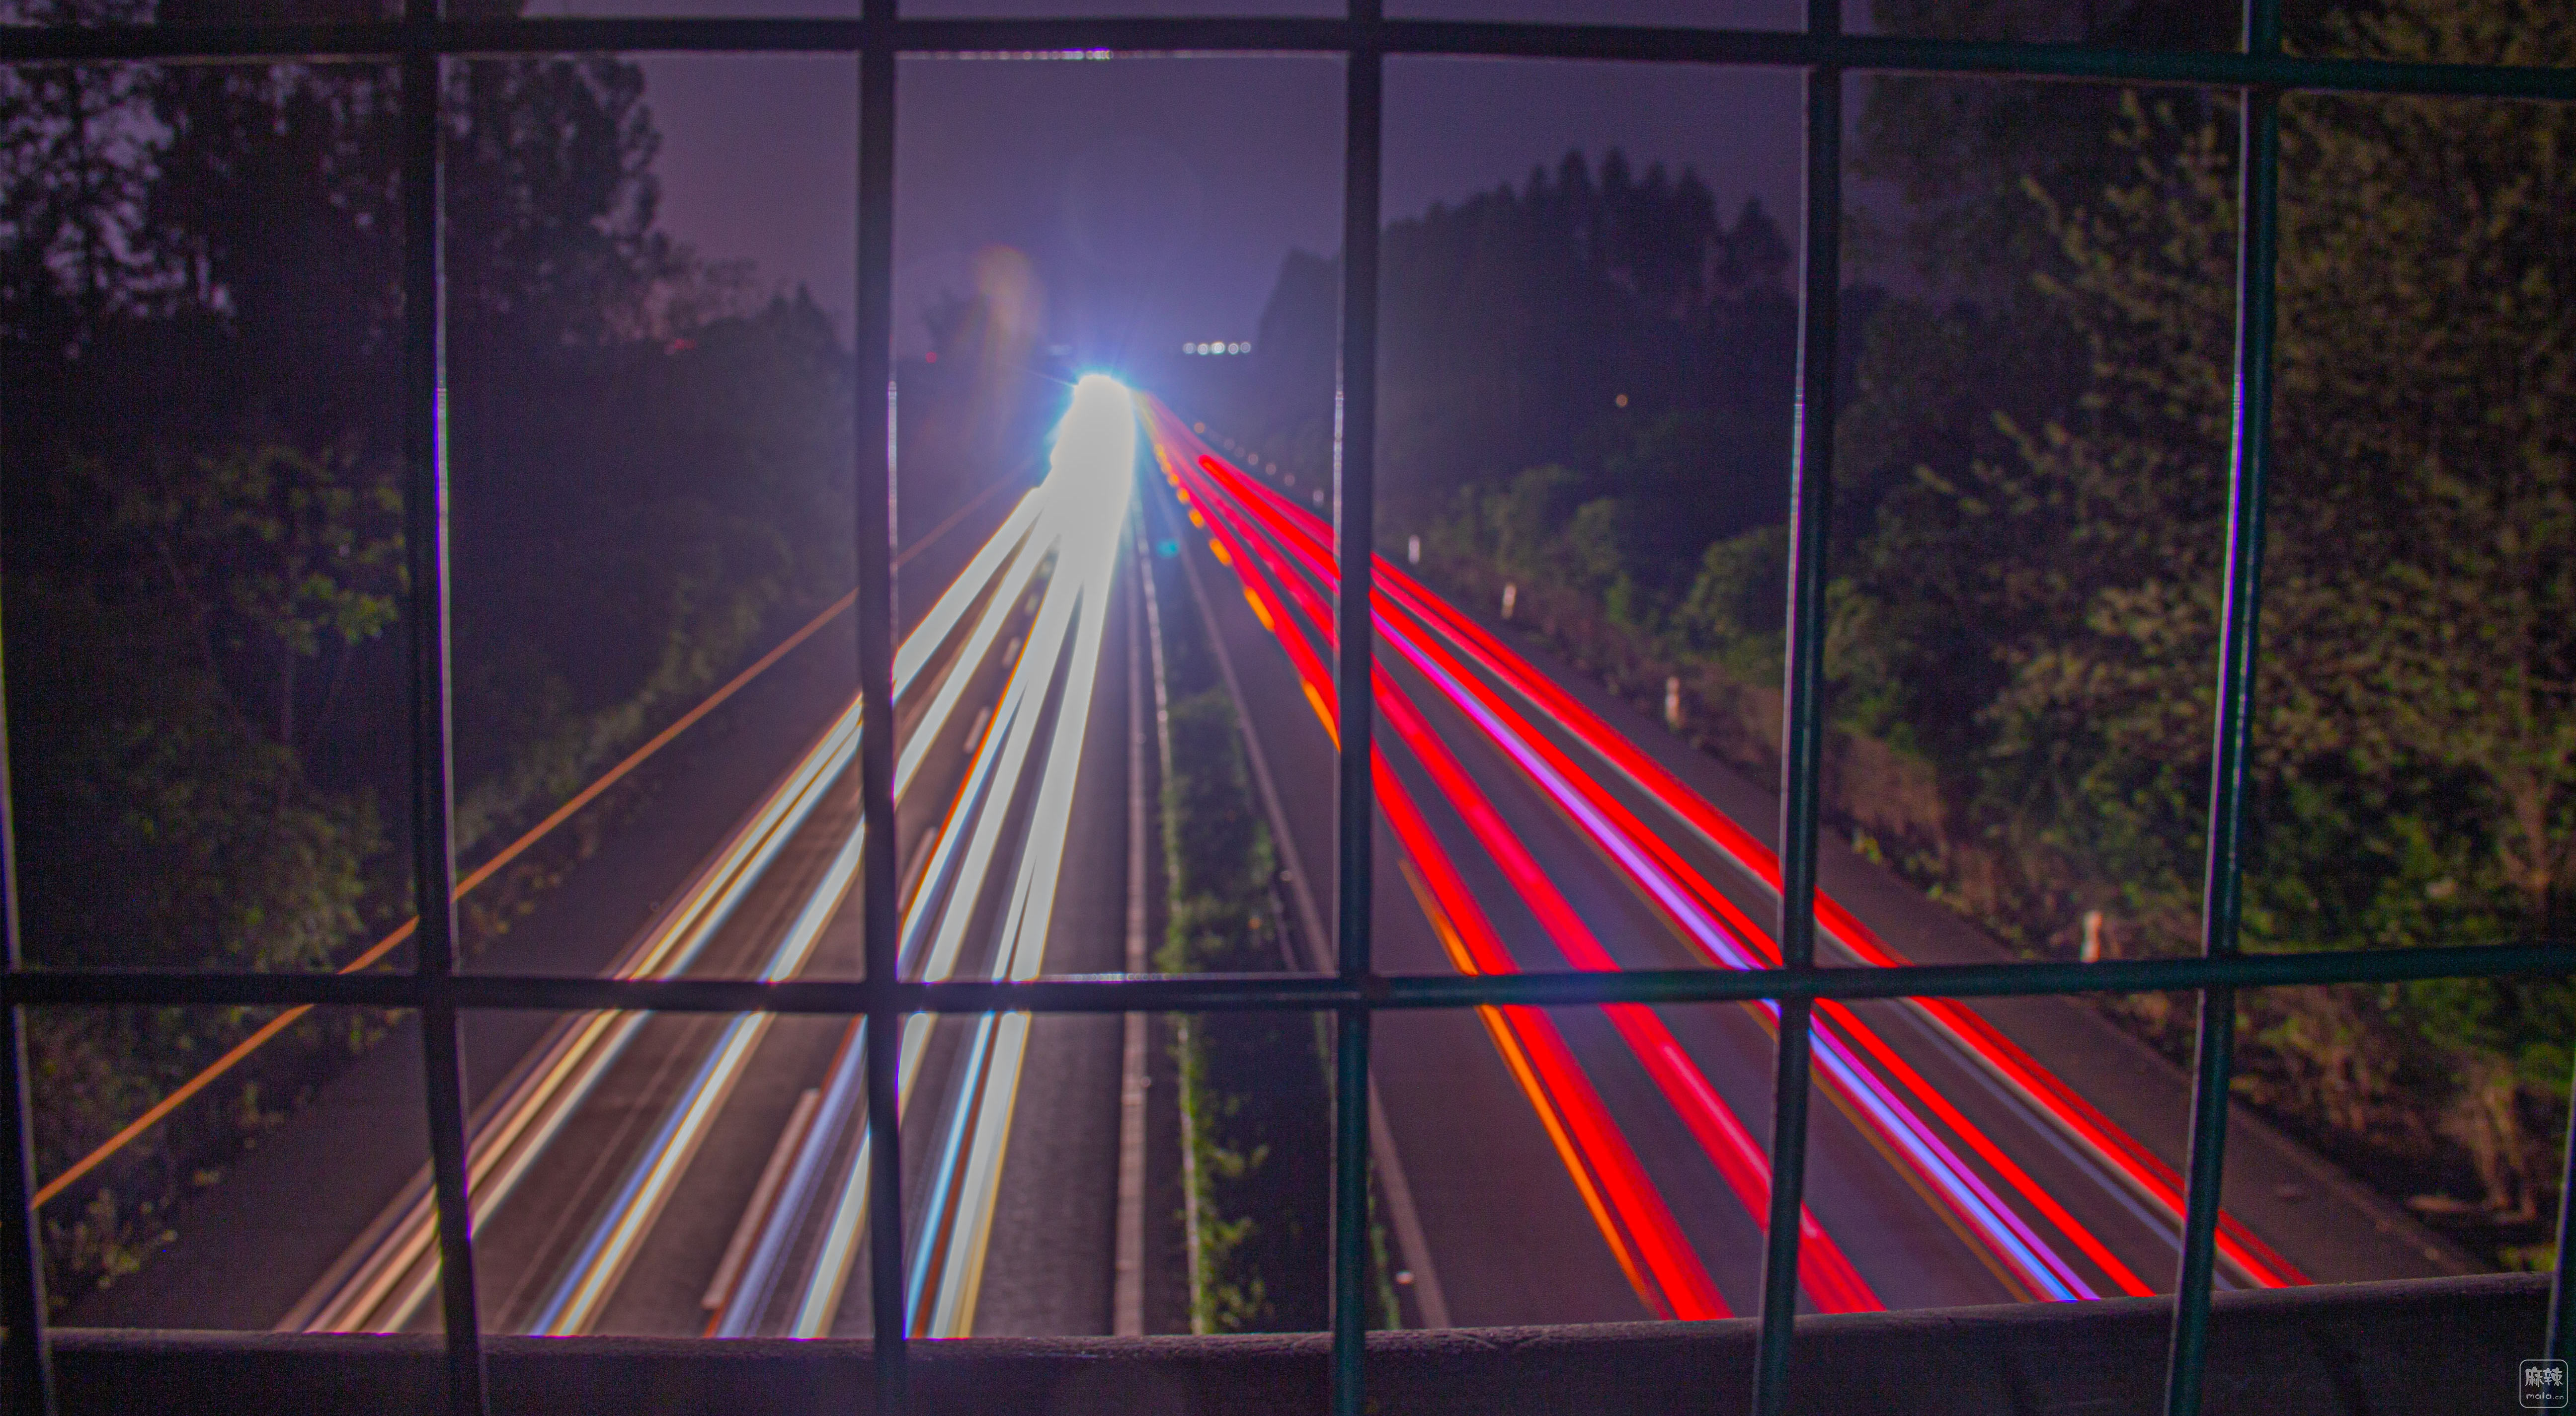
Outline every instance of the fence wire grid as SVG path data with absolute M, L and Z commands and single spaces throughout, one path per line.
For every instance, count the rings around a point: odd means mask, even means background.
M 56 1410 L 45 1329 L 22 1009 L 38 1005 L 352 1005 L 419 1010 L 441 1261 L 448 1410 L 470 1416 L 490 1410 L 466 1201 L 466 1140 L 457 1014 L 468 1007 L 865 1015 L 870 1020 L 866 1125 L 880 1202 L 869 1207 L 877 1411 L 908 1408 L 896 1112 L 897 1020 L 906 1013 L 1300 1010 L 1337 1015 L 1330 1411 L 1363 1412 L 1370 1022 L 1383 1009 L 1776 999 L 1782 1007 L 1774 1090 L 1772 1187 L 1752 1412 L 1786 1410 L 1807 1136 L 1811 1010 L 1814 1000 L 2171 991 L 2200 993 L 2184 1223 L 2166 1386 L 2167 1416 L 2200 1411 L 2238 989 L 2290 985 L 2576 973 L 2576 952 L 2552 944 L 2248 956 L 2237 949 L 2272 399 L 2280 97 L 2293 90 L 2576 102 L 2576 69 L 2311 58 L 2284 52 L 2280 0 L 2250 0 L 2238 51 L 2191 52 L 1845 34 L 1840 0 L 1808 0 L 1803 31 L 1387 20 L 1381 0 L 1352 0 L 1343 19 L 1151 18 L 903 19 L 893 0 L 866 0 L 857 19 L 447 19 L 441 0 L 405 0 L 400 19 L 350 23 L 0 27 L 0 64 L 375 59 L 401 66 L 406 547 L 410 558 L 412 797 L 409 814 L 420 944 L 413 972 L 346 975 L 29 969 L 21 961 L 0 700 L 0 1068 L 11 1114 L 0 1172 L 0 1211 L 15 1221 L 0 1250 L 0 1362 L 23 1411 Z M 863 869 L 866 976 L 853 982 L 469 976 L 456 972 L 449 682 L 441 64 L 452 57 L 570 51 L 785 53 L 850 56 L 859 70 L 856 387 L 886 387 L 890 378 L 897 56 L 1082 51 L 1123 55 L 1339 55 L 1346 63 L 1344 247 L 1335 509 L 1341 622 L 1365 624 L 1371 597 L 1384 59 L 1394 55 L 1632 60 L 1799 69 L 1805 79 L 1803 266 L 1791 498 L 1777 969 L 1423 978 L 1379 975 L 1370 956 L 1371 714 L 1347 714 L 1340 733 L 1338 972 L 1328 975 L 1055 978 L 1021 983 L 909 982 L 896 976 L 894 832 L 869 833 Z M 1847 969 L 1814 965 L 1826 567 L 1841 275 L 1843 77 L 1866 71 L 2231 88 L 2240 95 L 2236 387 L 2201 956 L 2160 960 Z M 859 691 L 875 703 L 892 697 L 892 457 L 885 400 L 856 400 Z M 859 757 L 864 812 L 892 820 L 892 715 L 866 717 Z M 1334 669 L 1341 704 L 1370 703 L 1372 635 L 1341 633 Z M 2576 1358 L 2564 1311 L 2571 1259 L 2563 1202 L 2544 1356 Z

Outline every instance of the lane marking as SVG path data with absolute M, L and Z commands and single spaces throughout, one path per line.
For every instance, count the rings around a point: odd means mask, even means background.
M 1112 1335 L 1138 1336 L 1144 1333 L 1143 1218 L 1146 1163 L 1147 1016 L 1132 1011 L 1123 1016 L 1119 1140 L 1113 1256 Z M 1126 595 L 1128 810 L 1125 969 L 1132 976 L 1148 972 L 1147 839 L 1143 712 L 1142 591 L 1131 576 Z M 1147 573 L 1139 519 L 1130 506 L 1130 541 L 1139 574 Z
M 731 1295 L 735 1281 L 823 1095 L 818 1087 L 802 1091 L 760 1176 L 700 1304 L 703 1309 L 719 1313 Z

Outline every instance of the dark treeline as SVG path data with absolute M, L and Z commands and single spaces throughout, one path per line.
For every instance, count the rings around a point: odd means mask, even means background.
M 1860 90 L 1850 231 L 1829 590 L 1829 806 L 1850 840 L 2025 954 L 2139 956 L 2196 950 L 2233 406 L 2236 105 L 2226 94 L 1886 76 Z M 2576 915 L 2576 547 L 2576 118 L 2548 105 L 2295 96 L 2284 103 L 2277 387 L 2244 941 L 2252 949 L 2371 949 L 2569 938 Z M 1786 248 L 1756 211 L 1721 226 L 1695 181 L 1633 181 L 1606 157 L 1386 229 L 1378 545 L 1423 536 L 1426 572 L 1487 608 L 1511 585 L 1519 618 L 1641 702 L 1677 678 L 1697 737 L 1762 773 L 1777 744 L 1794 307 Z M 2270 991 L 2242 996 L 2244 1096 L 2505 1266 L 2541 1262 L 2576 1030 L 2576 993 L 2560 982 L 2503 981 Z M 2576 64 L 2576 15 L 2544 0 L 2364 0 L 2302 13 L 2293 49 L 2421 61 Z M 1290 393 L 1218 413 L 1253 453 L 1301 472 L 1328 468 L 1335 270 L 1307 257 L 1286 269 L 1259 347 Z M 1994 0 L 1877 0 L 1880 28 L 1922 34 L 2231 47 L 2235 5 Z M 2188 1049 L 2189 1000 L 2149 997 L 2106 1004 L 2179 1056 Z
M 1697 174 L 1653 165 L 1640 177 L 1614 149 L 1594 167 L 1578 152 L 1524 180 L 1389 226 L 1383 240 L 1380 480 L 1383 526 L 1418 525 L 1450 510 L 1460 495 L 1535 466 L 1567 468 L 1548 496 L 1565 510 L 1602 497 L 1659 511 L 1605 525 L 1604 553 L 1648 576 L 1689 560 L 1708 542 L 1784 516 L 1787 487 L 1775 470 L 1785 450 L 1795 338 L 1792 249 L 1779 226 L 1755 203 L 1726 218 Z M 1292 254 L 1260 325 L 1240 407 L 1219 409 L 1226 426 L 1292 469 L 1329 470 L 1339 272 L 1333 261 Z M 1713 474 L 1740 494 L 1720 499 L 1697 495 Z
M 380 65 L 18 67 L 0 78 L 0 372 L 11 766 L 26 952 L 43 963 L 307 969 L 339 965 L 409 913 L 406 675 L 396 74 Z M 809 298 L 756 291 L 749 270 L 706 262 L 656 230 L 655 130 L 636 67 L 598 57 L 476 61 L 448 69 L 449 368 L 458 851 L 469 866 L 849 584 L 850 360 Z M 47 1209 L 48 1255 L 58 1298 L 133 1267 L 171 1204 L 382 1023 L 316 1022 Z M 31 1025 L 41 1178 L 58 1172 L 265 1016 L 211 1009 L 47 1012 Z M 468 942 L 488 942 L 560 859 L 529 858 L 527 878 L 487 887 Z

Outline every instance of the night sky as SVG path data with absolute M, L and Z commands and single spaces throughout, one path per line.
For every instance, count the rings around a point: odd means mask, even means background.
M 905 60 L 898 118 L 897 343 L 902 354 L 926 348 L 921 303 L 1017 264 L 995 246 L 1020 253 L 1042 343 L 1069 345 L 1078 360 L 1111 365 L 1191 340 L 1249 340 L 1283 257 L 1294 247 L 1327 254 L 1339 247 L 1342 94 L 1338 59 Z M 1727 214 L 1756 197 L 1795 235 L 1799 79 L 1793 71 L 1551 61 L 1399 59 L 1388 62 L 1383 213 L 1391 221 L 1525 175 L 1578 147 L 1594 157 L 1616 144 L 1640 173 L 1652 161 L 1696 168 Z M 846 332 L 854 282 L 856 64 L 846 58 L 679 56 L 643 60 L 663 147 L 658 162 L 664 227 L 711 259 L 749 259 L 762 286 L 806 285 Z M 1796 0 L 1583 0 L 1415 0 L 1390 14 L 1760 25 L 1794 24 Z M 830 0 L 536 0 L 528 13 L 837 13 Z M 1211 0 L 1101 0 L 1095 13 L 1300 13 L 1295 4 Z M 909 14 L 990 15 L 1084 8 L 998 0 L 932 0 L 906 7 Z

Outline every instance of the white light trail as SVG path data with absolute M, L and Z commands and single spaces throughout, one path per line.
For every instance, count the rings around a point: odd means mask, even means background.
M 856 755 L 863 704 L 854 700 L 654 929 L 611 968 L 611 977 L 673 976 L 686 972 Z M 527 1072 L 474 1138 L 469 1174 L 476 1225 L 487 1224 L 650 1015 L 602 1013 L 579 1019 Z M 307 1331 L 400 1331 L 412 1323 L 436 1286 L 435 1212 L 423 1174 L 374 1226 L 357 1261 L 336 1266 L 280 1326 Z M 895 690 L 899 701 L 980 599 L 987 610 L 956 663 L 976 664 L 1036 565 L 1027 536 L 1039 512 L 1039 498 L 1026 495 L 896 651 Z M 788 977 L 801 966 L 850 887 L 865 837 L 861 822 L 797 915 L 761 976 Z M 740 1037 L 748 1020 L 737 1020 L 667 1124 L 704 1124 L 706 1095 L 728 1091 L 758 1036 Z M 967 673 L 949 673 L 913 735 L 920 744 L 937 738 L 955 707 Z M 687 1159 L 659 1153 L 639 1162 L 665 1195 Z M 899 773 L 898 794 L 913 772 Z M 1000 593 L 986 594 L 1000 576 Z
M 750 1014 L 732 1020 L 713 1053 L 689 1085 L 532 1325 L 538 1334 L 567 1335 L 587 1331 L 616 1287 L 776 1015 Z M 907 642 L 897 664 L 899 695 L 980 595 L 985 609 L 957 662 L 961 669 L 977 665 L 1042 557 L 1043 542 L 1025 537 L 1038 514 L 1038 496 L 1028 496 Z M 758 975 L 765 980 L 789 978 L 801 971 L 826 924 L 838 912 L 857 876 L 868 828 L 862 821 L 811 893 Z M 946 674 L 899 767 L 895 789 L 900 797 L 962 696 L 969 672 Z M 1003 574 L 997 591 L 984 597 L 980 586 L 998 568 Z
M 1043 774 L 1021 846 L 1019 869 L 989 972 L 992 977 L 1028 978 L 1041 970 L 1122 531 L 1133 484 L 1137 432 L 1132 399 L 1117 383 L 1095 376 L 1080 383 L 1058 434 L 1049 477 L 1039 492 L 1047 504 L 1031 544 L 1053 546 L 1057 562 L 1008 690 L 981 745 L 958 809 L 975 817 L 970 831 L 944 830 L 907 928 L 907 954 L 920 947 L 919 928 L 935 911 L 937 924 L 919 975 L 935 981 L 953 974 L 1008 824 L 1007 803 L 1045 737 Z M 951 1196 L 944 1176 L 927 1207 L 953 1234 L 932 1295 L 932 1335 L 968 1332 L 1025 1043 L 1026 1018 L 982 1019 L 972 1060 L 958 1084 L 970 1104 L 958 1108 L 958 1135 L 973 1135 Z M 829 1333 L 855 1257 L 868 1190 L 868 1147 L 863 1141 L 827 1218 L 822 1244 L 789 1330 L 800 1337 Z M 930 1036 L 931 1020 L 917 1016 L 906 1021 L 900 1077 L 906 1105 Z M 1069 648 L 1073 661 L 1053 724 L 1042 724 L 1043 707 Z M 916 1266 L 914 1302 L 933 1276 Z

